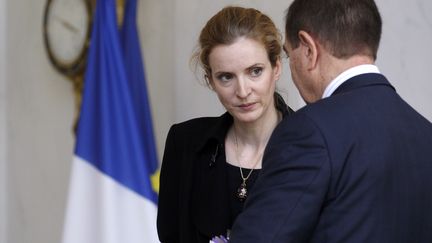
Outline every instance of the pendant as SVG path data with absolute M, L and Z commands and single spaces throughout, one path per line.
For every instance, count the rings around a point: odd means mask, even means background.
M 239 201 L 243 202 L 247 197 L 247 190 L 245 180 L 243 180 L 243 181 L 239 187 L 237 191 L 237 197 L 239 200 Z

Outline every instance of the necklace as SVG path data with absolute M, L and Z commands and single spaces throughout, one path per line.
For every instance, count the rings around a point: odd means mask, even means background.
M 247 186 L 246 183 L 255 168 L 260 160 L 261 156 L 258 156 L 258 158 L 253 165 L 246 177 L 244 175 L 242 170 L 242 166 L 239 158 L 238 147 L 238 142 L 236 132 L 234 127 L 233 133 L 234 131 L 235 145 L 236 145 L 235 150 L 236 157 L 239 164 L 240 174 L 242 179 L 242 183 L 240 185 L 237 190 L 237 196 L 238 200 L 242 202 L 247 198 L 248 194 Z

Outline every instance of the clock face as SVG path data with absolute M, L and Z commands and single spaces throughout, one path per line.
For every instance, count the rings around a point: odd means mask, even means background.
M 45 27 L 45 42 L 52 62 L 61 72 L 71 72 L 71 69 L 76 69 L 78 64 L 82 61 L 88 42 L 91 17 L 89 3 L 85 0 L 48 0 L 46 7 L 44 29 Z

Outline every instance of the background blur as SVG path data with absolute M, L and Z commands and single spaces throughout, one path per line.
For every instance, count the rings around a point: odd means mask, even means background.
M 74 142 L 72 128 L 74 117 L 74 100 L 72 83 L 57 72 L 49 62 L 43 42 L 42 23 L 46 0 L 0 0 L 0 243 L 60 243 Z M 227 4 L 255 7 L 269 15 L 283 31 L 284 13 L 291 1 L 287 0 L 246 0 L 240 1 L 214 0 L 140 0 L 139 5 L 139 24 L 142 52 L 146 68 L 149 93 L 151 99 L 156 138 L 161 160 L 166 134 L 171 124 L 195 117 L 209 115 L 215 116 L 222 113 L 223 109 L 212 92 L 202 86 L 188 65 L 200 30 L 210 17 Z M 382 40 L 377 63 L 380 69 L 389 79 L 402 97 L 428 119 L 432 121 L 432 47 L 432 0 L 377 0 L 384 23 Z M 284 61 L 284 75 L 279 82 L 279 88 L 290 105 L 296 110 L 304 105 L 291 82 L 287 61 Z

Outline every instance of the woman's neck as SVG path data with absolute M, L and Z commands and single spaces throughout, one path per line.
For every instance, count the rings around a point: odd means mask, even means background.
M 261 161 L 263 152 L 274 129 L 282 117 L 276 109 L 272 109 L 260 119 L 257 120 L 251 123 L 242 123 L 235 120 L 227 135 L 226 142 L 226 146 L 227 160 L 234 165 L 246 168 L 261 168 Z M 260 161 L 257 164 L 256 161 Z

